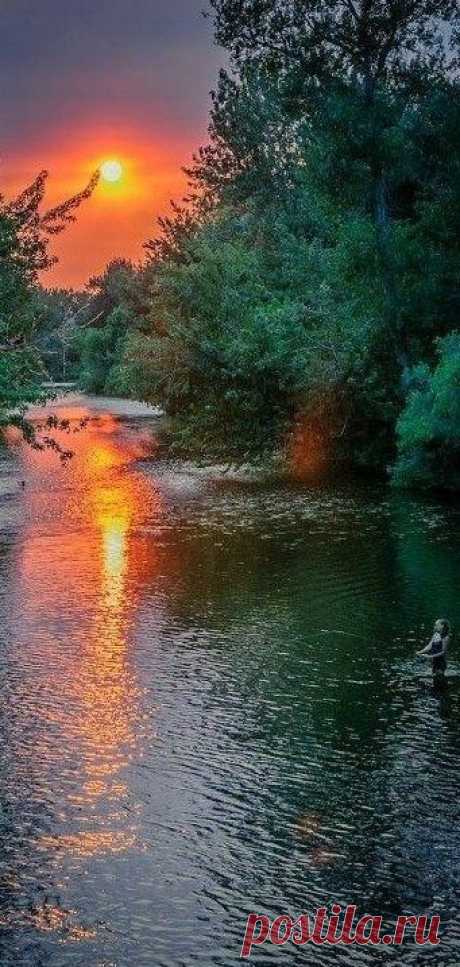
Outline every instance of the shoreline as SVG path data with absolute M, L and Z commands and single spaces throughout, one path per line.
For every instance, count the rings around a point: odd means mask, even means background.
M 164 417 L 164 412 L 158 407 L 126 398 L 110 397 L 90 395 L 78 390 L 72 390 L 61 394 L 41 405 L 28 407 L 24 418 L 34 423 L 55 415 L 57 410 L 72 407 L 76 407 L 115 417 L 131 419 L 159 419 Z M 81 419 L 80 414 L 74 418 Z M 66 420 L 70 417 L 66 415 Z

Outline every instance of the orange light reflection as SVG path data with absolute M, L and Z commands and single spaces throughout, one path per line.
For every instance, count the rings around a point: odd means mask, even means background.
M 139 444 L 126 438 L 115 421 L 104 417 L 69 438 L 76 456 L 63 468 L 51 451 L 22 450 L 29 481 L 30 521 L 20 563 L 26 620 L 44 627 L 40 637 L 41 654 L 31 673 L 31 689 L 59 690 L 61 702 L 48 701 L 43 713 L 59 732 L 64 767 L 67 755 L 73 755 L 83 765 L 78 784 L 71 784 L 60 817 L 65 829 L 54 837 L 43 838 L 39 845 L 45 849 L 55 845 L 57 850 L 85 856 L 101 852 L 119 852 L 136 844 L 136 804 L 129 803 L 130 820 L 127 824 L 128 789 L 123 774 L 134 752 L 141 757 L 140 694 L 130 652 L 130 636 L 139 582 L 138 568 L 155 576 L 157 565 L 154 543 L 150 541 L 147 552 L 137 555 L 130 530 L 140 515 L 161 511 L 161 499 L 146 476 L 126 468 L 139 453 Z M 55 770 L 55 752 L 40 746 L 42 731 L 38 731 L 34 762 Z M 86 413 L 79 407 L 65 409 L 65 417 L 77 424 Z M 53 433 L 61 444 L 69 447 L 68 433 Z M 54 524 L 58 525 L 59 542 L 49 536 Z M 61 617 L 56 626 L 50 625 L 49 614 Z M 75 816 L 83 823 L 83 828 L 75 829 Z

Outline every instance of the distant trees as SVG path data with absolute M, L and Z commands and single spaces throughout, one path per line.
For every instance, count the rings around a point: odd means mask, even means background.
M 137 271 L 129 261 L 122 259 L 114 259 L 101 276 L 90 279 L 87 289 L 88 304 L 73 345 L 80 358 L 77 377 L 82 389 L 89 393 L 122 392 L 129 394 L 125 371 L 119 372 L 119 366 L 129 334 L 140 326 L 145 315 L 146 306 L 143 300 L 143 291 Z
M 38 286 L 35 296 L 35 327 L 33 341 L 40 354 L 49 379 L 57 383 L 76 379 L 78 374 L 78 362 L 79 358 L 75 343 L 80 330 L 80 325 L 84 322 L 89 302 L 87 293 L 63 288 L 46 289 Z

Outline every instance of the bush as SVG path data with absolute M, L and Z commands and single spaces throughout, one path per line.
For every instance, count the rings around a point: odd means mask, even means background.
M 413 369 L 406 405 L 397 424 L 398 457 L 393 473 L 393 481 L 397 486 L 427 488 L 456 489 L 460 488 L 460 333 L 455 332 L 438 341 L 439 360 L 433 372 L 424 364 Z

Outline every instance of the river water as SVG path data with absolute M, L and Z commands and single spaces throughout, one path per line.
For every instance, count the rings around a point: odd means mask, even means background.
M 411 941 L 402 948 L 261 946 L 252 956 L 255 964 L 400 964 L 460 964 L 459 868 L 460 826 L 460 662 L 453 642 L 446 689 L 432 689 L 427 667 L 412 656 L 429 635 L 433 619 L 444 613 L 460 627 L 460 506 L 397 495 L 377 484 L 287 484 L 146 459 L 154 432 L 148 420 L 121 419 L 101 411 L 81 432 L 65 435 L 76 455 L 63 467 L 52 452 L 39 453 L 15 442 L 0 461 L 0 546 L 0 962 L 3 967 L 180 967 L 237 965 L 248 913 L 299 915 L 335 901 L 394 921 L 398 914 L 439 913 L 442 919 L 440 946 L 420 951 Z M 58 412 L 74 420 L 92 413 L 83 400 Z

